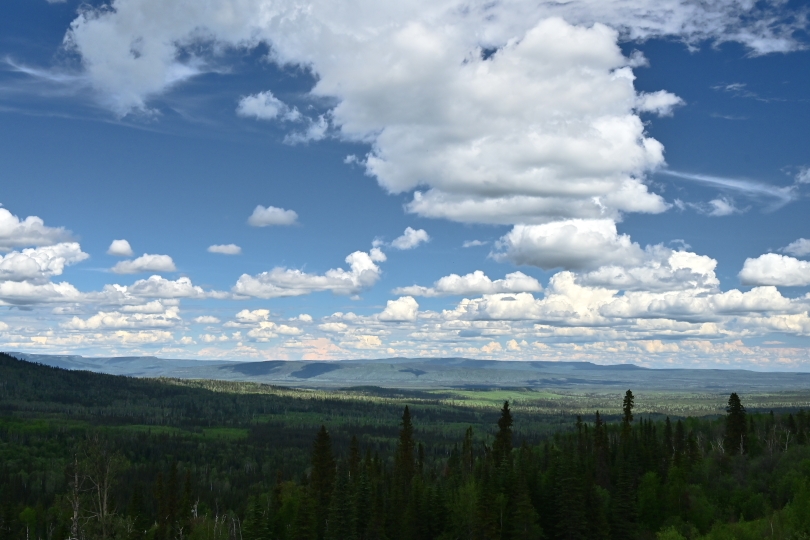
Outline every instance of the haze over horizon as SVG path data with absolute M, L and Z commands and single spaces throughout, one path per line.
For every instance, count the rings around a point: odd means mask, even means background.
M 810 60 L 807 7 L 798 1 L 606 0 L 470 2 L 460 0 L 381 2 L 238 0 L 8 0 L 0 9 L 0 307 L 0 350 L 42 354 L 251 360 L 452 357 L 504 360 L 559 360 L 661 367 L 718 367 L 810 371 L 810 147 Z

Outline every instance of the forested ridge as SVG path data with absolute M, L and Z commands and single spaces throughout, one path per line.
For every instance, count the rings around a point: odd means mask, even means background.
M 0 353 L 0 539 L 229 539 L 237 540 L 306 539 L 455 539 L 810 538 L 810 418 L 802 411 L 746 411 L 740 396 L 732 394 L 722 417 L 652 419 L 634 414 L 635 398 L 630 390 L 624 395 L 621 417 L 604 418 L 598 412 L 551 431 L 552 423 L 512 412 L 508 403 L 491 411 L 441 406 L 432 395 L 369 390 L 368 398 L 317 397 L 281 389 L 240 393 L 232 384 L 224 392 L 213 382 L 174 383 L 67 371 L 26 363 Z M 521 423 L 545 429 L 521 429 Z

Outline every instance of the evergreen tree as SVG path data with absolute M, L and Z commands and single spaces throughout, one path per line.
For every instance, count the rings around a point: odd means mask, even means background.
M 511 538 L 514 540 L 538 540 L 544 537 L 542 530 L 539 524 L 539 516 L 532 503 L 525 478 L 521 476 L 517 484 L 517 490 L 514 499 L 514 512 L 511 522 Z
M 461 461 L 464 474 L 469 474 L 473 472 L 474 462 L 473 437 L 473 429 L 470 425 L 466 430 L 462 445 Z
M 674 453 L 674 443 L 672 425 L 669 417 L 667 416 L 666 418 L 663 436 L 664 455 L 665 467 L 664 474 L 668 468 Z
M 338 473 L 331 498 L 325 533 L 326 540 L 355 540 L 355 515 L 349 491 L 349 485 L 348 474 L 343 466 Z
M 624 436 L 630 435 L 630 428 L 633 421 L 633 416 L 632 411 L 634 407 L 634 396 L 631 390 L 628 389 L 623 399 L 622 409 L 623 413 L 622 426 L 622 432 Z
M 734 455 L 746 453 L 747 449 L 747 432 L 746 412 L 737 393 L 732 393 L 729 398 L 726 410 L 727 414 L 726 419 L 726 429 L 724 439 L 724 448 L 726 453 L 730 455 Z
M 332 449 L 331 438 L 324 425 L 322 425 L 315 439 L 312 456 L 312 467 L 310 477 L 310 484 L 314 505 L 314 512 L 317 517 L 317 533 L 318 539 L 322 537 L 331 496 L 334 489 L 335 472 L 335 460 Z
M 355 481 L 359 473 L 361 460 L 359 444 L 357 437 L 352 435 L 350 446 L 348 465 L 349 465 L 349 475 L 351 480 Z
M 512 429 L 513 421 L 509 406 L 509 402 L 505 401 L 501 411 L 501 415 L 498 421 L 498 426 L 499 430 L 493 444 L 493 457 L 496 465 L 500 464 L 503 460 L 508 459 L 511 453 L 513 447 L 512 438 Z
M 593 443 L 594 457 L 595 479 L 597 484 L 604 489 L 608 489 L 610 484 L 610 474 L 608 458 L 609 450 L 609 446 L 606 427 L 601 418 L 599 411 L 596 410 L 594 428 L 594 439 Z

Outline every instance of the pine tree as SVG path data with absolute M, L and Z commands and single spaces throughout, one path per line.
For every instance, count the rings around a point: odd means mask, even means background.
M 685 429 L 682 421 L 680 419 L 676 422 L 673 440 L 673 462 L 675 466 L 681 466 L 684 464 L 686 453 L 686 438 Z
M 664 457 L 665 464 L 663 473 L 666 473 L 672 460 L 674 452 L 674 443 L 672 426 L 669 416 L 666 417 L 664 432 L 663 435 Z
M 473 430 L 472 426 L 469 426 L 466 431 L 462 445 L 461 461 L 462 465 L 462 469 L 465 475 L 473 472 L 474 462 L 473 437 Z
M 325 534 L 326 540 L 353 540 L 355 537 L 355 514 L 353 511 L 349 489 L 348 473 L 343 466 L 338 473 L 331 498 Z
M 630 433 L 631 424 L 633 421 L 633 416 L 632 411 L 634 407 L 634 396 L 631 390 L 628 389 L 623 399 L 622 409 L 623 413 L 622 428 L 622 433 L 626 438 Z
M 730 455 L 734 455 L 746 453 L 747 449 L 746 418 L 746 412 L 737 393 L 732 393 L 729 398 L 726 410 L 727 414 L 726 421 L 726 430 L 724 440 L 724 448 L 726 453 Z
M 359 474 L 361 458 L 359 444 L 357 437 L 352 435 L 350 446 L 348 465 L 349 465 L 349 473 L 350 479 L 354 482 Z
M 539 524 L 539 517 L 537 512 L 532 504 L 525 478 L 521 476 L 517 484 L 517 488 L 514 500 L 514 513 L 512 517 L 511 536 L 512 540 L 538 540 L 544 537 L 542 530 Z
M 501 411 L 501 415 L 498 421 L 499 430 L 493 444 L 493 456 L 496 466 L 500 464 L 503 460 L 508 459 L 511 453 L 513 447 L 512 438 L 512 429 L 513 421 L 509 406 L 509 402 L 505 401 Z
M 323 424 L 316 437 L 313 448 L 312 461 L 312 468 L 310 476 L 310 487 L 314 501 L 314 512 L 318 522 L 317 531 L 320 539 L 324 529 L 331 496 L 334 489 L 335 472 L 335 459 L 332 451 L 331 438 Z
M 599 411 L 596 411 L 595 417 L 593 446 L 594 452 L 595 479 L 597 484 L 604 489 L 608 489 L 610 484 L 610 474 L 608 460 L 608 454 L 609 450 L 608 443 L 607 430 L 605 425 L 601 418 Z

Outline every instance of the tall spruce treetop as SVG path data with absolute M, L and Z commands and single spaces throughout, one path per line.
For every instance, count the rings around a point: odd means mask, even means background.
M 413 476 L 415 471 L 415 444 L 413 432 L 413 426 L 409 408 L 406 404 L 403 414 L 397 451 L 397 461 L 398 471 L 408 483 Z
M 634 396 L 631 390 L 627 390 L 623 400 L 623 406 L 622 404 L 623 414 L 623 423 L 628 426 L 633 421 L 633 417 L 632 410 L 634 407 Z
M 326 428 L 322 425 L 317 435 L 313 446 L 311 480 L 311 486 L 313 494 L 318 506 L 318 511 L 324 514 L 328 508 L 330 499 L 333 489 L 336 472 L 336 464 L 332 449 L 331 438 Z
M 513 447 L 512 442 L 512 429 L 513 421 L 509 406 L 509 402 L 505 401 L 501 411 L 501 416 L 498 421 L 499 430 L 493 445 L 493 456 L 496 462 L 499 463 L 510 455 Z
M 729 398 L 726 410 L 727 414 L 726 421 L 726 431 L 724 439 L 724 446 L 725 452 L 731 455 L 735 455 L 745 453 L 747 449 L 746 430 L 747 425 L 746 418 L 746 412 L 737 393 L 732 393 Z

